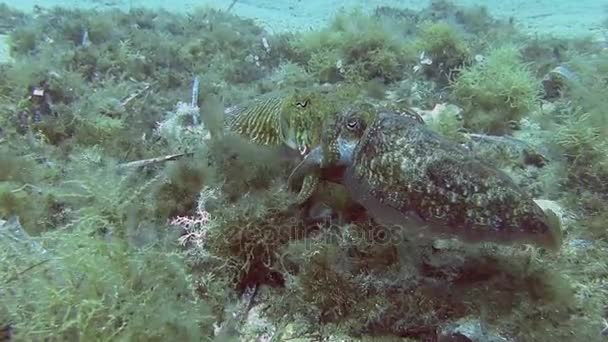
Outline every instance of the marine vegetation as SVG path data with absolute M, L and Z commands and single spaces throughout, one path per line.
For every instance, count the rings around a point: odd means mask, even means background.
M 502 46 L 489 51 L 488 55 L 479 59 L 476 63 L 463 69 L 453 84 L 453 95 L 457 103 L 463 106 L 465 112 L 463 116 L 464 126 L 474 131 L 495 134 L 503 134 L 507 132 L 539 103 L 539 97 L 541 93 L 541 84 L 539 80 L 535 79 L 528 67 L 521 61 L 520 52 L 513 46 Z
M 0 340 L 261 341 L 389 340 L 394 341 L 601 341 L 608 302 L 605 260 L 608 249 L 608 151 L 605 91 L 608 55 L 602 44 L 586 37 L 559 38 L 519 31 L 513 20 L 492 18 L 484 7 L 462 7 L 446 1 L 434 1 L 419 11 L 381 6 L 371 13 L 356 10 L 340 12 L 327 25 L 304 32 L 271 32 L 252 21 L 221 10 L 201 8 L 182 14 L 134 7 L 127 11 L 101 6 L 94 10 L 39 7 L 36 13 L 24 13 L 0 5 L 0 29 L 11 55 L 0 58 Z

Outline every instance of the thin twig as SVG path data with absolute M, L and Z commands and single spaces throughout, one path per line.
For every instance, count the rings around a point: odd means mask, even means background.
M 200 82 L 198 76 L 194 78 L 192 87 L 191 102 L 191 106 L 198 109 L 198 97 L 199 92 Z M 193 110 L 192 117 L 192 122 L 194 126 L 198 126 L 198 121 L 197 114 L 199 114 L 198 110 L 195 113 Z
M 120 105 L 123 107 L 127 106 L 131 101 L 137 97 L 142 94 L 150 88 L 151 84 L 146 84 L 143 89 L 140 90 L 133 93 L 127 97 L 122 101 L 121 101 Z
M 24 185 L 11 191 L 11 193 L 15 193 L 18 192 L 23 191 L 27 188 L 30 188 L 39 194 L 43 193 L 41 192 L 43 191 L 39 188 L 33 185 L 29 184 L 24 184 Z
M 46 259 L 30 266 L 23 270 L 17 273 L 3 282 L 6 284 L 7 284 L 17 279 L 24 274 L 29 271 L 46 263 L 50 261 L 50 259 Z
M 192 156 L 194 153 L 180 153 L 176 154 L 164 156 L 148 159 L 134 161 L 121 164 L 117 165 L 120 169 L 133 168 L 139 168 L 154 164 L 160 163 L 168 161 L 173 161 L 186 156 Z
M 236 3 L 239 0 L 233 0 L 232 2 L 226 10 L 226 13 L 230 12 L 230 11 Z

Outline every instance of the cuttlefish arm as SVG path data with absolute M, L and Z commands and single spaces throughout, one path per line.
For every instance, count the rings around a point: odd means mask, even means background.
M 343 139 L 339 139 L 328 144 L 322 144 L 312 149 L 298 165 L 293 170 L 288 179 L 289 186 L 293 188 L 294 185 L 299 184 L 308 177 L 313 175 L 319 178 L 337 183 L 342 183 L 342 179 L 344 172 L 352 163 L 354 151 L 356 145 L 356 141 Z
M 293 189 L 300 184 L 304 184 L 304 179 L 308 178 L 312 176 L 316 176 L 318 182 L 318 175 L 320 174 L 323 157 L 322 148 L 319 146 L 309 152 L 304 158 L 292 171 L 288 179 L 288 183 L 289 187 Z M 297 196 L 300 197 L 300 194 Z

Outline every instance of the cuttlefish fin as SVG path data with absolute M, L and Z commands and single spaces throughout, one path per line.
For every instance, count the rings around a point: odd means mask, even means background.
M 561 220 L 559 216 L 555 212 L 549 208 L 546 208 L 543 210 L 547 218 L 546 222 L 547 222 L 548 231 L 545 237 L 542 242 L 541 242 L 543 246 L 552 251 L 558 251 L 563 243 L 563 230 Z
M 408 233 L 416 235 L 424 233 L 428 225 L 422 218 L 412 211 L 403 211 L 398 208 L 391 202 L 383 203 L 372 195 L 371 191 L 371 187 L 366 180 L 359 178 L 354 175 L 354 167 L 348 167 L 344 175 L 343 184 L 348 191 L 351 197 L 365 208 L 370 216 L 379 224 L 386 227 L 399 227 L 407 230 Z

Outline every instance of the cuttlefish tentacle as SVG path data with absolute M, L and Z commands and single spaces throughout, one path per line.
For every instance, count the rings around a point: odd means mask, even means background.
M 388 112 L 380 113 L 369 125 L 361 124 L 365 120 L 357 120 L 357 112 L 345 112 L 337 121 L 336 131 L 328 135 L 335 140 L 325 142 L 310 153 L 311 157 L 304 160 L 293 171 L 290 179 L 300 179 L 310 172 L 324 174 L 327 169 L 341 170 L 337 181 L 345 186 L 355 201 L 359 202 L 378 223 L 403 227 L 416 236 L 437 237 L 456 237 L 467 242 L 532 243 L 555 250 L 561 245 L 561 226 L 552 212 L 545 212 L 505 173 L 478 159 L 467 150 L 450 142 L 411 117 Z M 339 152 L 339 157 L 325 155 Z
M 301 184 L 302 184 L 300 189 L 297 195 L 295 200 L 295 204 L 299 205 L 305 203 L 308 199 L 312 197 L 313 194 L 317 189 L 320 180 L 318 172 L 314 174 L 310 174 L 305 176 Z
M 304 158 L 292 171 L 288 179 L 288 183 L 290 187 L 295 188 L 299 184 L 305 183 L 304 180 L 312 175 L 318 176 L 321 168 L 323 154 L 322 149 L 319 145 L 304 157 Z
M 355 146 L 355 141 L 348 141 L 339 137 L 337 127 L 346 123 L 347 118 L 341 117 L 336 120 L 327 122 L 324 127 L 320 145 L 317 146 L 307 154 L 304 158 L 292 171 L 288 179 L 288 183 L 290 187 L 294 187 L 306 180 L 311 174 L 318 178 L 321 176 L 321 169 L 330 169 L 341 173 L 340 168 L 343 168 L 351 164 L 351 159 Z M 333 178 L 325 176 L 325 179 L 331 180 Z M 333 180 L 339 182 L 338 178 Z

